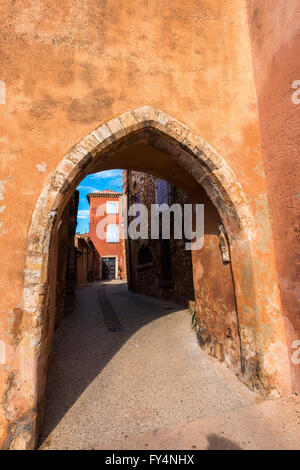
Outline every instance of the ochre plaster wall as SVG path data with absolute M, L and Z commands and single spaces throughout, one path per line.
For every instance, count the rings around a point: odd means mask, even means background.
M 263 343 L 272 341 L 272 329 L 276 324 L 280 339 L 266 353 L 266 370 L 271 374 L 281 374 L 278 368 L 278 357 L 285 364 L 285 339 L 281 324 L 273 266 L 273 246 L 265 188 L 264 163 L 260 143 L 256 99 L 252 70 L 252 61 L 245 2 L 205 0 L 138 0 L 129 4 L 121 0 L 95 1 L 68 0 L 64 1 L 23 0 L 1 4 L 1 78 L 6 84 L 6 104 L 1 104 L 0 167 L 0 243 L 2 260 L 0 290 L 0 393 L 2 404 L 0 411 L 0 446 L 14 448 L 31 447 L 34 442 L 26 426 L 36 404 L 36 389 L 44 386 L 32 370 L 32 361 L 23 348 L 32 348 L 30 308 L 24 313 L 21 303 L 28 235 L 34 209 L 42 189 L 61 160 L 73 145 L 103 122 L 130 110 L 146 105 L 161 109 L 187 125 L 216 149 L 231 168 L 248 199 L 254 218 L 257 223 L 253 237 L 258 239 L 255 250 L 256 267 L 265 277 L 265 286 L 258 286 L 245 270 L 244 277 L 250 289 L 259 290 L 258 302 L 265 300 L 273 305 L 272 312 L 263 311 L 258 339 Z M 280 383 L 278 387 L 283 392 L 289 385 Z M 268 323 L 271 313 L 274 318 L 271 330 Z M 252 319 L 253 312 L 247 312 L 247 322 Z M 247 333 L 245 341 L 254 341 Z M 22 340 L 22 351 L 18 346 Z
M 267 187 L 272 219 L 272 225 L 282 305 L 285 318 L 291 358 L 296 351 L 292 346 L 295 341 L 300 340 L 300 222 L 299 214 L 300 208 L 300 104 L 295 104 L 292 99 L 296 89 L 291 85 L 300 78 L 300 3 L 296 0 L 248 0 L 249 25 L 250 29 L 259 113 L 262 144 L 265 157 L 265 166 Z M 294 389 L 300 392 L 300 366 L 297 361 L 291 362 Z
M 215 208 L 203 190 L 202 190 L 196 202 L 203 204 L 205 213 L 204 220 L 204 245 L 202 249 L 193 251 L 194 286 L 196 305 L 196 331 L 200 345 L 210 354 L 225 364 L 235 373 L 240 376 L 241 372 L 240 340 L 233 279 L 230 262 L 223 261 L 220 245 L 220 231 L 219 226 L 220 218 Z

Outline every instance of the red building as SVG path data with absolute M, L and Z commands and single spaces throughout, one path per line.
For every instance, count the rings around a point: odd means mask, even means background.
M 87 195 L 90 207 L 89 235 L 101 259 L 102 271 L 102 279 L 122 279 L 126 278 L 125 247 L 123 234 L 122 215 L 122 193 L 108 190 L 94 192 Z

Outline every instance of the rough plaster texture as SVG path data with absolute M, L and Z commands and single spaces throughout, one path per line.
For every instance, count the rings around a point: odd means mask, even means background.
M 1 365 L 0 384 L 1 407 L 0 412 L 0 441 L 3 448 L 26 448 L 34 446 L 41 425 L 48 357 L 51 349 L 55 299 L 57 241 L 56 228 L 65 205 L 76 186 L 88 172 L 109 168 L 130 168 L 151 172 L 190 192 L 196 191 L 200 181 L 219 212 L 231 242 L 233 274 L 235 279 L 244 377 L 247 382 L 264 389 L 267 393 L 284 392 L 290 388 L 285 335 L 280 308 L 264 172 L 264 159 L 260 144 L 259 127 L 246 8 L 244 2 L 200 0 L 175 1 L 137 0 L 135 7 L 122 1 L 95 2 L 81 1 L 52 2 L 24 0 L 2 4 L 1 80 L 6 84 L 6 104 L 1 105 L 0 176 L 0 194 L 2 210 L 0 214 L 0 234 L 2 267 L 0 289 L 0 327 L 5 363 Z M 139 130 L 151 128 L 151 134 L 143 135 L 140 147 L 133 141 Z M 135 144 L 136 152 L 129 152 L 125 149 Z M 139 109 L 146 104 L 152 107 Z
M 265 159 L 266 179 L 272 219 L 272 225 L 281 297 L 288 336 L 291 358 L 294 351 L 291 347 L 293 342 L 300 339 L 300 229 L 300 157 L 300 139 L 299 134 L 300 104 L 295 104 L 292 99 L 295 90 L 291 85 L 300 78 L 300 3 L 293 0 L 270 0 L 266 1 L 248 0 L 249 22 L 253 52 L 253 58 L 260 122 L 261 136 Z M 300 365 L 291 362 L 294 389 L 300 392 Z
M 221 242 L 219 225 L 220 221 L 218 213 L 204 191 L 199 194 L 197 202 L 204 205 L 204 244 L 203 249 L 192 252 L 193 261 L 194 285 L 196 304 L 196 331 L 200 344 L 208 353 L 227 365 L 230 369 L 239 376 L 241 372 L 241 348 L 235 292 L 230 255 L 228 262 L 224 262 L 220 247 Z

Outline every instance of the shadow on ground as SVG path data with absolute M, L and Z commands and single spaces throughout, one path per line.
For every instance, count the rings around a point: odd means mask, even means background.
M 53 360 L 49 374 L 46 398 L 46 409 L 44 427 L 40 441 L 41 445 L 84 391 L 128 340 L 136 331 L 158 318 L 183 309 L 184 307 L 165 301 L 149 298 L 124 290 L 124 283 L 106 282 L 100 281 L 78 288 L 76 295 L 77 299 L 76 308 L 73 314 L 64 320 L 55 333 Z M 112 308 L 108 294 L 113 288 L 114 304 L 119 306 L 118 311 Z M 126 310 L 130 309 L 131 312 L 129 316 L 121 312 L 126 301 Z M 141 303 L 143 311 L 136 307 Z
M 226 438 L 221 437 L 215 434 L 209 434 L 207 437 L 208 443 L 207 450 L 243 450 L 239 445 L 230 440 Z

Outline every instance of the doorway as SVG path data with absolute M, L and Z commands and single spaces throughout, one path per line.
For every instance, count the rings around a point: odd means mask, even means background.
M 105 280 L 111 280 L 116 278 L 116 258 L 114 257 L 106 257 L 102 258 L 102 279 Z

